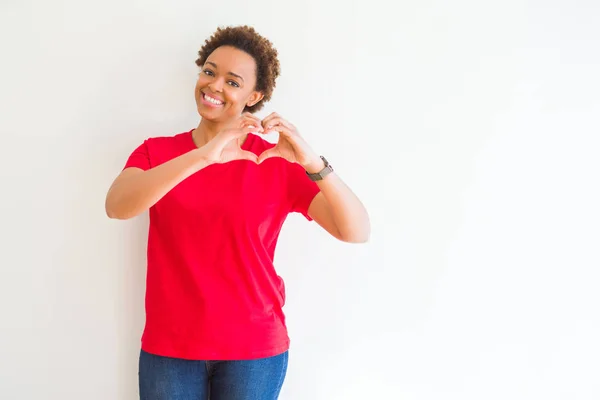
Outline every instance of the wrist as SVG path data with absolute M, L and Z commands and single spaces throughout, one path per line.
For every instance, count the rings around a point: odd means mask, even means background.
M 306 173 L 312 181 L 320 181 L 333 172 L 333 168 L 326 159 L 322 156 L 320 156 L 320 160 L 319 164 L 315 163 L 308 166 L 308 169 L 306 169 Z
M 216 163 L 216 160 L 212 160 L 208 155 L 204 148 L 200 147 L 191 151 L 193 159 L 193 163 L 196 170 L 199 170 L 206 167 Z
M 311 160 L 311 161 L 302 167 L 310 174 L 318 173 L 319 172 L 324 168 L 325 168 L 325 164 L 323 160 L 319 157 L 316 158 Z

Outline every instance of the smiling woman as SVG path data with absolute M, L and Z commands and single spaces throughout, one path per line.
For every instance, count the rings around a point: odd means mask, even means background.
M 194 92 L 200 121 L 196 128 L 169 136 L 148 138 L 132 153 L 106 196 L 106 212 L 110 218 L 129 219 L 149 209 L 150 221 L 147 258 L 146 323 L 143 335 L 139 369 L 140 395 L 142 399 L 207 399 L 210 392 L 213 399 L 241 400 L 248 399 L 277 399 L 286 374 L 289 343 L 283 310 L 285 299 L 284 285 L 273 264 L 276 243 L 283 224 L 290 213 L 300 213 L 309 221 L 313 220 L 335 238 L 348 242 L 365 242 L 369 236 L 370 227 L 368 214 L 360 201 L 335 173 L 327 161 L 312 150 L 291 123 L 274 112 L 262 120 L 253 115 L 271 98 L 280 69 L 277 53 L 270 42 L 248 26 L 219 29 L 201 48 L 196 64 L 201 68 Z M 270 132 L 279 133 L 279 141 L 275 146 L 259 137 Z
M 263 94 L 255 89 L 256 85 L 256 67 L 253 57 L 243 51 L 231 46 L 222 46 L 212 52 L 203 66 L 196 85 L 196 99 L 198 106 L 198 112 L 208 120 L 215 121 L 226 121 L 239 116 L 245 108 L 257 108 L 258 102 L 262 107 Z M 233 72 L 234 67 L 237 71 Z

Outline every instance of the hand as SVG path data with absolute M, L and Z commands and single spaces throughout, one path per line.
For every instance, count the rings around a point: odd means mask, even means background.
M 323 163 L 319 156 L 314 152 L 299 134 L 296 128 L 290 123 L 282 118 L 277 113 L 273 113 L 262 120 L 262 125 L 265 134 L 272 132 L 279 132 L 279 138 L 278 143 L 273 147 L 263 152 L 258 158 L 258 163 L 261 163 L 267 159 L 274 157 L 280 157 L 285 159 L 290 162 L 299 164 L 307 170 L 311 169 L 315 172 L 319 171 L 322 167 Z
M 258 157 L 252 152 L 241 149 L 240 142 L 244 135 L 250 132 L 255 133 L 263 133 L 263 129 L 259 118 L 250 113 L 244 113 L 242 116 L 227 128 L 220 132 L 211 140 L 201 148 L 205 155 L 205 159 L 210 163 L 224 163 L 236 160 L 246 160 L 258 163 Z

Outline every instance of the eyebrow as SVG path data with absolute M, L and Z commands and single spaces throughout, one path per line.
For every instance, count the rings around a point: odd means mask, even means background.
M 228 72 L 228 74 L 238 78 L 244 81 L 243 77 L 239 75 L 232 72 Z M 218 68 L 218 66 L 214 63 L 210 61 L 207 61 L 206 64 L 209 64 L 215 67 L 216 68 Z

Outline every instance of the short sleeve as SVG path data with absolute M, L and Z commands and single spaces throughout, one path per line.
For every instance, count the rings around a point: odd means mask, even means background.
M 303 168 L 297 164 L 290 164 L 288 175 L 288 190 L 291 206 L 291 211 L 302 214 L 307 220 L 312 221 L 312 219 L 308 214 L 308 210 L 312 201 L 320 191 L 320 189 L 316 183 L 310 179 Z
M 148 150 L 147 141 L 144 141 L 141 145 L 136 148 L 130 155 L 128 159 L 125 164 L 124 169 L 132 167 L 139 168 L 143 170 L 147 170 L 151 168 L 149 154 Z

